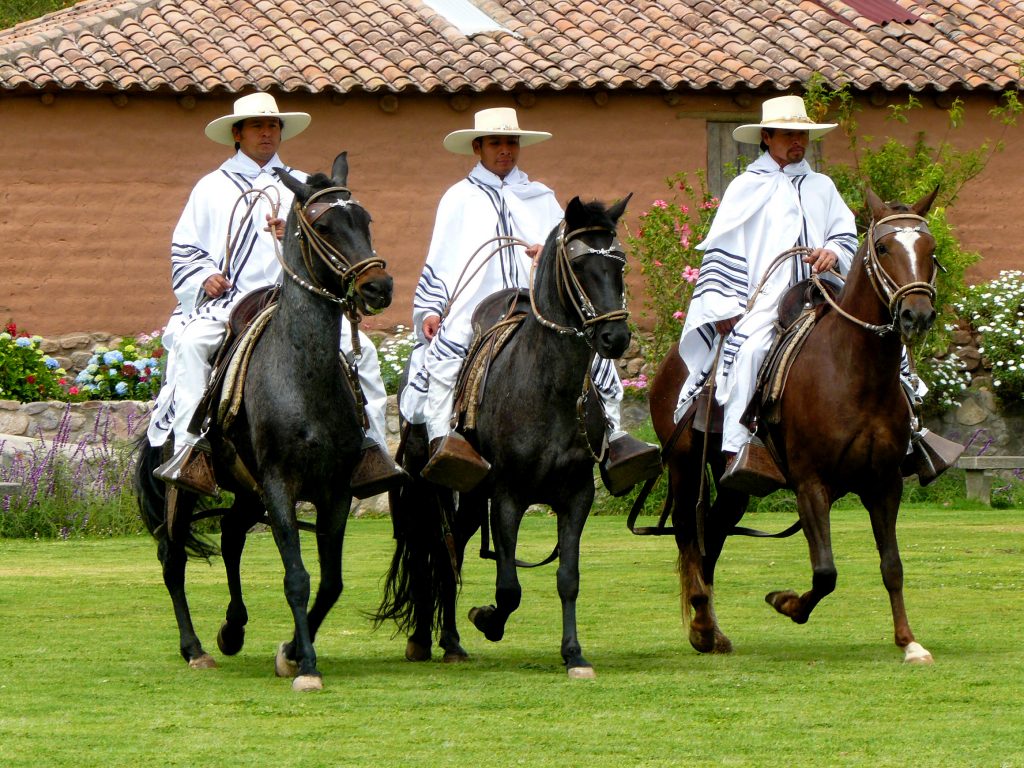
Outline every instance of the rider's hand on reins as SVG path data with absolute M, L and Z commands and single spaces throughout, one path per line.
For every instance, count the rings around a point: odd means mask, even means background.
M 536 264 L 539 256 L 543 249 L 543 244 L 533 244 L 525 248 L 525 255 L 529 258 Z
M 828 271 L 838 263 L 838 257 L 832 250 L 823 248 L 814 249 L 802 258 L 804 262 L 812 265 L 813 272 L 817 274 Z
M 231 288 L 231 283 L 223 274 L 217 273 L 208 277 L 203 283 L 203 288 L 206 294 L 211 298 L 217 298 L 224 294 L 227 290 Z
M 283 239 L 285 228 L 285 220 L 278 217 L 274 217 L 270 214 L 266 214 L 267 228 L 266 226 L 265 231 L 272 232 L 278 240 Z
M 424 320 L 421 327 L 425 339 L 429 341 L 433 339 L 436 334 L 441 321 L 440 317 L 436 315 L 429 315 Z

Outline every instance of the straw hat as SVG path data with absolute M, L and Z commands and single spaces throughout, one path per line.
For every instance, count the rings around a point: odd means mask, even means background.
M 474 139 L 491 135 L 515 135 L 520 137 L 520 146 L 527 146 L 544 141 L 552 137 L 551 133 L 540 131 L 526 131 L 519 128 L 516 111 L 511 108 L 491 108 L 479 111 L 475 114 L 474 128 L 455 131 L 447 135 L 443 142 L 444 147 L 452 153 L 470 155 L 474 154 L 472 144 Z
M 234 147 L 235 142 L 232 132 L 232 125 L 242 119 L 269 116 L 279 117 L 284 123 L 281 137 L 282 141 L 292 138 L 306 129 L 311 121 L 310 115 L 303 112 L 279 112 L 274 96 L 266 93 L 254 93 L 238 99 L 234 102 L 233 113 L 213 120 L 205 127 L 205 133 L 212 141 Z
M 819 138 L 838 126 L 834 123 L 816 123 L 807 117 L 805 104 L 800 96 L 782 96 L 766 100 L 762 106 L 762 121 L 758 124 L 748 124 L 737 127 L 732 134 L 736 141 L 749 144 L 759 145 L 761 141 L 760 129 L 767 128 L 798 130 L 808 130 L 810 139 Z

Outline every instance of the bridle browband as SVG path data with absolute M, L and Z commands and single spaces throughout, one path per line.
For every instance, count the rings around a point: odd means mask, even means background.
M 308 281 L 299 276 L 286 264 L 275 239 L 275 252 L 284 272 L 295 282 L 309 292 L 355 311 L 353 304 L 356 284 L 359 277 L 370 269 L 377 267 L 384 270 L 386 263 L 375 255 L 353 264 L 349 258 L 317 232 L 313 225 L 328 211 L 334 208 L 361 207 L 358 202 L 351 199 L 352 192 L 344 186 L 332 186 L 314 193 L 301 206 L 297 200 L 292 203 L 298 227 L 296 235 L 299 241 L 300 251 L 309 277 Z M 345 290 L 342 296 L 334 294 L 316 280 L 313 270 L 313 259 L 314 255 L 331 271 L 339 277 Z M 349 199 L 315 202 L 320 198 L 329 193 L 348 193 Z
M 530 287 L 531 308 L 539 323 L 561 335 L 570 335 L 586 339 L 588 345 L 592 346 L 593 327 L 598 323 L 628 320 L 629 313 L 625 306 L 602 314 L 598 313 L 572 268 L 572 263 L 589 256 L 599 256 L 613 259 L 625 264 L 625 250 L 612 228 L 600 226 L 583 227 L 567 232 L 564 219 L 559 228 L 555 254 L 555 266 L 556 280 L 563 305 L 568 299 L 582 324 L 582 328 L 560 325 L 545 318 L 536 305 L 534 286 L 535 265 L 531 270 Z M 610 234 L 613 240 L 607 248 L 595 248 L 577 237 L 591 230 Z

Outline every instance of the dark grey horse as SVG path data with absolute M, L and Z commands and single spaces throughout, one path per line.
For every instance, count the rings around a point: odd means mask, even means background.
M 570 676 L 593 677 L 592 667 L 583 656 L 577 636 L 575 608 L 579 585 L 579 540 L 593 501 L 595 452 L 600 452 L 607 423 L 589 377 L 594 354 L 615 359 L 625 352 L 631 338 L 624 306 L 624 253 L 614 233 L 629 198 L 607 209 L 599 203 L 582 204 L 577 197 L 568 204 L 564 222 L 549 235 L 538 263 L 532 291 L 532 308 L 508 343 L 491 362 L 474 430 L 466 435 L 493 467 L 484 481 L 473 492 L 462 494 L 456 509 L 452 493 L 418 477 L 426 458 L 425 431 L 412 427 L 405 442 L 404 462 L 417 483 L 391 495 L 396 550 L 377 621 L 394 620 L 409 633 L 405 656 L 411 660 L 428 660 L 435 627 L 447 662 L 465 658 L 454 618 L 459 575 L 467 541 L 489 519 L 497 571 L 495 605 L 472 608 L 469 619 L 491 641 L 501 640 L 507 620 L 520 604 L 521 589 L 516 570 L 516 540 L 522 516 L 530 504 L 548 504 L 557 515 L 558 591 L 562 604 L 562 657 Z M 507 293 L 481 305 L 481 311 L 508 304 Z M 484 322 L 478 312 L 473 324 L 485 327 L 501 313 L 497 310 Z
M 247 613 L 242 596 L 239 568 L 247 530 L 267 516 L 283 561 L 285 594 L 294 618 L 294 637 L 279 649 L 275 670 L 282 676 L 294 676 L 293 689 L 306 690 L 322 687 L 313 642 L 323 620 L 342 592 L 342 542 L 351 502 L 350 475 L 360 455 L 364 432 L 339 354 L 341 312 L 378 311 L 391 304 L 392 280 L 371 247 L 369 213 L 355 201 L 346 186 L 349 169 L 345 152 L 334 161 L 331 178 L 318 173 L 303 184 L 279 169 L 281 179 L 296 197 L 287 221 L 283 253 L 285 273 L 277 310 L 254 348 L 245 383 L 241 412 L 225 433 L 214 426 L 209 433 L 218 484 L 235 494 L 231 508 L 221 510 L 221 545 L 231 597 L 218 637 L 218 647 L 227 655 L 237 654 L 243 646 Z M 181 654 L 192 668 L 215 666 L 193 629 L 185 593 L 186 555 L 210 556 L 217 549 L 192 532 L 196 498 L 179 490 L 176 512 L 167 523 L 165 484 L 151 476 L 161 459 L 161 449 L 142 444 L 138 458 L 137 481 L 140 508 L 148 528 L 158 541 L 158 554 L 179 627 Z M 310 577 L 301 559 L 296 502 L 309 500 L 316 508 L 316 539 L 321 578 L 313 606 L 309 611 Z M 256 483 L 241 481 L 231 469 L 236 451 Z

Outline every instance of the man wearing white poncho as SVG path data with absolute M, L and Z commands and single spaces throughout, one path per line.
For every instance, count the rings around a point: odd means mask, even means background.
M 762 123 L 738 127 L 732 134 L 737 141 L 760 144 L 764 153 L 729 185 L 705 241 L 699 246 L 705 253 L 678 347 L 689 374 L 682 387 L 675 416 L 678 421 L 709 375 L 720 337 L 724 335 L 715 381 L 717 401 L 724 406 L 723 452 L 735 453 L 750 436 L 740 419 L 754 392 L 758 371 L 774 335 L 773 323 L 783 291 L 800 280 L 838 265 L 840 273 L 848 271 L 857 247 L 854 217 L 828 176 L 814 172 L 803 157 L 809 140 L 824 135 L 837 125 L 815 123 L 807 117 L 801 97 L 783 96 L 764 102 Z M 796 246 L 811 248 L 811 254 L 782 263 L 767 279 L 750 312 L 744 313 L 748 302 L 776 256 Z
M 480 160 L 467 177 L 449 188 L 439 203 L 431 244 L 414 298 L 413 325 L 419 342 L 411 357 L 409 383 L 401 397 L 401 413 L 411 424 L 425 423 L 434 459 L 443 453 L 465 491 L 486 474 L 490 466 L 456 433 L 450 431 L 455 382 L 472 340 L 471 316 L 481 300 L 497 290 L 528 287 L 532 262 L 563 214 L 553 192 L 540 182 L 532 181 L 517 166 L 520 148 L 549 139 L 551 133 L 520 130 L 515 109 L 495 108 L 477 112 L 473 129 L 455 131 L 444 139 L 445 148 L 457 154 L 476 155 Z M 596 357 L 592 374 L 610 424 L 608 470 L 619 455 L 633 459 L 636 454 L 656 453 L 657 448 L 634 439 L 620 429 L 622 386 L 613 362 Z M 425 477 L 447 485 L 451 476 L 443 472 L 431 474 L 434 462 L 423 473 Z M 531 244 L 526 246 L 487 242 L 497 237 L 513 237 Z M 438 451 L 447 436 L 447 449 Z M 486 257 L 500 245 L 493 258 Z
M 307 174 L 287 167 L 276 153 L 280 143 L 302 132 L 311 123 L 309 114 L 298 112 L 281 113 L 272 95 L 257 93 L 235 100 L 233 113 L 213 120 L 206 126 L 205 135 L 215 142 L 235 147 L 236 153 L 213 172 L 200 179 L 185 206 L 172 237 L 171 256 L 172 287 L 179 302 L 164 329 L 163 344 L 168 353 L 164 382 L 148 427 L 149 444 L 160 447 L 172 433 L 177 454 L 153 473 L 159 478 L 199 493 L 213 493 L 213 488 L 190 487 L 180 476 L 182 459 L 200 437 L 189 432 L 189 425 L 210 377 L 212 360 L 226 335 L 226 325 L 232 309 L 246 295 L 280 282 L 282 273 L 274 241 L 283 235 L 284 222 L 294 195 L 279 180 L 273 169 L 282 168 L 302 182 Z M 384 415 L 387 396 L 381 376 L 376 351 L 369 337 L 359 331 L 362 356 L 359 362 L 360 384 L 367 399 L 368 433 L 379 448 L 386 448 Z M 341 351 L 352 361 L 351 324 L 342 316 Z

